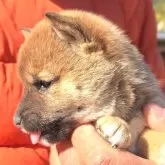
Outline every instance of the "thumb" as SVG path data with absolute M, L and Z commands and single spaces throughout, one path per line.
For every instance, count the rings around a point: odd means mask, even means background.
M 91 125 L 84 125 L 80 126 L 73 132 L 72 137 L 72 142 L 74 147 L 85 164 L 86 165 L 121 165 L 125 164 L 130 165 L 154 165 L 156 164 L 151 161 L 147 160 L 136 156 L 128 152 L 125 152 L 121 150 L 116 150 L 111 148 L 109 144 L 99 135 Z
M 147 105 L 144 109 L 144 113 L 145 119 L 147 126 L 155 130 L 160 131 L 165 131 L 165 108 L 162 108 L 157 105 L 153 104 L 151 104 Z

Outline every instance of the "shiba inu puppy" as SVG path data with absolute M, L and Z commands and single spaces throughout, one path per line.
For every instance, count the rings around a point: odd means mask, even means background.
M 115 25 L 101 16 L 89 12 L 74 10 L 68 10 L 58 13 L 47 13 L 44 19 L 37 24 L 31 32 L 27 30 L 23 32 L 26 38 L 19 51 L 18 66 L 19 75 L 24 85 L 24 94 L 15 116 L 14 120 L 15 124 L 25 132 L 29 133 L 32 141 L 35 145 L 39 141 L 50 144 L 55 143 L 67 138 L 75 127 L 83 123 L 94 122 L 98 133 L 115 148 L 126 149 L 134 153 L 138 153 L 136 145 L 139 136 L 144 129 L 144 119 L 142 114 L 142 110 L 145 105 L 149 103 L 155 103 L 161 106 L 165 107 L 165 99 L 157 83 L 155 78 L 148 67 L 144 62 L 142 56 L 120 29 Z

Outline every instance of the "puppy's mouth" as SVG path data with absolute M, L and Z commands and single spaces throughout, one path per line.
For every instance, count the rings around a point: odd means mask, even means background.
M 26 129 L 26 124 L 25 127 L 22 127 L 20 128 L 22 132 L 29 135 L 31 142 L 33 145 L 38 144 L 38 143 L 43 145 L 47 147 L 48 147 L 53 144 L 57 143 L 68 138 L 73 130 L 74 130 L 78 123 L 76 123 L 72 121 L 63 121 L 65 122 L 60 121 L 56 122 L 49 123 L 48 125 L 44 125 L 42 128 L 34 130 L 34 128 L 32 129 Z
M 30 137 L 32 144 L 37 144 L 39 141 L 41 136 L 41 132 L 33 132 L 35 133 L 30 133 Z
M 36 132 L 32 133 L 29 133 L 32 144 L 34 144 L 34 145 L 40 142 L 38 141 L 41 141 L 41 132 Z
M 32 144 L 34 144 L 34 145 L 40 142 L 42 138 L 41 135 L 41 131 L 35 132 L 29 132 L 27 131 L 23 128 L 21 128 L 21 131 L 24 133 L 29 135 L 30 137 L 30 141 L 31 139 Z

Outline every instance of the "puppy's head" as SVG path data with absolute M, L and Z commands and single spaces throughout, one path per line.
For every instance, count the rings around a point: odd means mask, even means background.
M 36 133 L 40 133 L 40 138 L 45 140 L 50 143 L 54 143 L 60 140 L 67 138 L 72 129 L 76 127 L 77 125 L 95 120 L 107 111 L 112 115 L 113 112 L 115 92 L 113 92 L 119 78 L 121 76 L 119 71 L 120 67 L 117 62 L 120 57 L 123 46 L 123 36 L 120 30 L 103 18 L 86 12 L 78 11 L 64 11 L 60 13 L 47 13 L 44 19 L 36 25 L 32 31 L 23 31 L 26 39 L 19 51 L 18 66 L 19 74 L 24 86 L 24 93 L 20 104 L 15 116 L 15 124 L 32 134 Z M 116 79 L 113 78 L 118 75 Z

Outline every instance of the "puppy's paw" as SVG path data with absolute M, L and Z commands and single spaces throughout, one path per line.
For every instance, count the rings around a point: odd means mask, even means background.
M 99 134 L 107 141 L 110 143 L 113 148 L 126 149 L 128 149 L 131 144 L 132 140 L 131 135 L 129 128 L 129 125 L 123 120 L 117 117 L 109 116 L 105 116 L 100 118 L 96 121 L 96 129 Z

